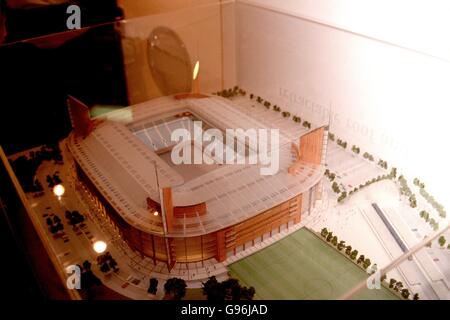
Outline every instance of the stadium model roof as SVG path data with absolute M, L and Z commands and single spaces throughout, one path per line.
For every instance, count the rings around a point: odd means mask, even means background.
M 106 121 L 97 126 L 89 136 L 83 139 L 71 135 L 69 142 L 70 149 L 77 161 L 98 189 L 125 220 L 133 226 L 145 232 L 161 233 L 161 220 L 149 213 L 146 202 L 147 197 L 160 203 L 159 193 L 154 164 L 157 166 L 160 187 L 172 187 L 174 206 L 187 206 L 206 201 L 207 214 L 175 220 L 176 227 L 169 236 L 194 236 L 212 232 L 240 222 L 290 199 L 314 186 L 323 175 L 323 166 L 305 163 L 300 166 L 298 174 L 294 176 L 287 172 L 288 167 L 292 164 L 291 141 L 295 141 L 308 130 L 274 112 L 260 108 L 248 111 L 243 107 L 223 98 L 213 96 L 202 99 L 189 99 L 177 101 L 171 97 L 160 98 L 113 112 L 102 117 Z M 225 165 L 185 182 L 182 176 L 153 150 L 171 146 L 170 133 L 177 125 L 164 123 L 163 119 L 167 119 L 186 110 L 218 129 L 235 128 L 280 128 L 280 168 L 277 174 L 264 176 L 260 175 L 260 165 Z M 185 121 L 179 121 L 178 125 L 187 126 Z M 152 128 L 150 133 L 146 128 Z

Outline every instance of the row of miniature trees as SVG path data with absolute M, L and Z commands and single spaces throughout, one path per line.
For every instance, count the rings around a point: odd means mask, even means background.
M 357 262 L 356 263 L 366 270 L 372 265 L 371 260 L 361 253 L 358 258 L 358 250 L 354 249 L 351 245 L 346 245 L 345 241 L 341 240 L 339 241 L 338 237 L 326 228 L 322 228 L 320 235 L 328 242 L 332 244 L 339 251 L 344 250 L 345 254 L 352 260 Z M 410 295 L 411 294 L 407 288 L 403 288 L 403 284 L 401 282 L 394 279 L 390 279 L 389 288 L 401 294 L 404 299 L 409 299 Z M 414 300 L 418 300 L 420 298 L 416 292 L 413 297 Z M 381 281 L 386 280 L 386 275 L 381 277 Z M 372 272 L 376 272 L 375 263 Z
M 323 228 L 320 233 L 323 238 L 337 248 L 337 250 L 341 251 L 345 249 L 345 254 L 352 260 L 356 260 L 357 264 L 362 266 L 366 271 L 372 263 L 370 259 L 365 257 L 362 253 L 357 260 L 358 254 L 358 250 L 353 249 L 351 245 L 346 245 L 345 240 L 339 240 L 337 236 L 333 234 L 333 232 L 328 230 L 327 228 Z
M 393 179 L 395 178 L 397 173 L 397 169 L 396 168 L 392 168 L 390 174 L 388 174 L 382 175 L 367 181 L 363 184 L 360 184 L 359 187 L 355 187 L 355 188 L 349 191 L 348 196 L 350 196 L 364 188 L 369 186 L 377 182 L 389 179 Z M 345 191 L 344 190 L 338 198 L 338 202 L 342 202 L 347 196 L 347 192 Z
M 212 276 L 204 283 L 202 285 L 203 294 L 207 296 L 207 300 L 211 301 L 238 300 L 253 300 L 256 291 L 254 287 L 246 287 L 241 285 L 238 279 L 230 278 L 221 282 L 217 281 L 216 277 Z
M 391 278 L 389 282 L 389 288 L 396 292 L 400 293 L 403 298 L 408 300 L 411 294 L 409 290 L 409 289 L 403 287 L 403 283 L 393 278 Z M 419 298 L 418 292 L 413 295 L 413 300 L 418 300 Z
M 419 192 L 425 199 L 438 213 L 441 218 L 446 218 L 446 212 L 443 206 L 434 199 L 434 197 L 429 194 L 425 189 L 425 184 L 417 178 L 414 178 L 413 183 L 415 186 L 419 187 Z M 411 194 L 410 199 L 410 203 L 411 207 L 415 207 L 417 204 L 415 196 L 407 186 L 406 180 L 402 175 L 402 180 L 400 181 L 401 185 L 401 193 L 406 195 Z M 439 223 L 434 218 L 430 218 L 430 214 L 425 210 L 421 210 L 419 214 L 421 218 L 425 220 L 435 231 L 439 229 Z
M 276 105 L 272 105 L 272 103 L 266 100 L 259 96 L 254 97 L 256 96 L 254 94 L 250 94 L 250 98 L 252 101 L 255 97 L 257 102 L 261 104 L 268 109 L 271 109 L 276 112 L 280 112 L 283 117 L 287 118 L 291 117 L 291 113 L 287 111 L 282 111 L 280 107 Z M 303 127 L 310 129 L 311 129 L 312 125 L 309 121 L 305 120 L 302 122 L 301 118 L 298 116 L 294 115 L 293 117 L 292 115 L 292 120 L 297 123 L 302 123 Z
M 430 213 L 425 210 L 421 210 L 419 214 L 421 218 L 425 220 L 433 229 L 433 230 L 437 231 L 439 228 L 439 224 L 434 218 L 430 218 Z
M 246 95 L 246 91 L 242 89 L 237 86 L 232 87 L 234 88 L 225 89 L 217 92 L 213 94 L 215 94 L 219 96 L 221 96 L 225 98 L 231 98 L 237 96 L 244 96 Z
M 445 218 L 446 218 L 446 212 L 442 204 L 438 203 L 434 198 L 433 196 L 428 193 L 425 189 L 425 184 L 419 180 L 420 179 L 415 178 L 412 183 L 420 188 L 420 193 L 425 199 L 438 213 L 440 217 Z
M 240 300 L 253 300 L 255 293 L 255 289 L 252 287 L 246 287 L 241 285 L 238 279 L 230 278 L 221 282 L 217 281 L 216 277 L 212 276 L 204 283 L 202 283 L 202 291 L 209 301 Z M 164 285 L 164 300 L 181 300 L 186 294 L 186 290 L 187 286 L 185 280 L 176 277 L 167 279 Z M 152 295 L 156 295 L 158 288 L 158 280 L 155 278 L 150 278 L 149 285 L 147 292 Z
M 414 195 L 409 187 L 405 178 L 402 174 L 398 179 L 398 180 L 400 184 L 400 194 L 405 196 L 408 197 L 411 208 L 413 208 L 417 207 L 417 201 L 415 195 Z
M 373 155 L 367 152 L 364 152 L 363 157 L 363 158 L 373 162 L 375 159 Z M 387 161 L 380 159 L 379 158 L 378 165 L 386 170 L 388 167 Z M 347 142 L 342 140 L 343 139 L 337 139 L 337 144 L 343 148 L 346 149 L 347 146 Z M 353 145 L 351 149 L 355 154 L 360 154 L 361 150 L 359 146 Z M 335 141 L 335 136 L 333 133 L 329 133 L 328 136 L 330 140 Z
M 187 285 L 184 279 L 174 277 L 167 279 L 164 285 L 164 295 L 163 300 L 181 300 L 186 295 L 186 291 Z M 149 286 L 147 292 L 151 295 L 156 295 L 158 288 L 158 280 L 155 278 L 151 278 L 149 282 Z

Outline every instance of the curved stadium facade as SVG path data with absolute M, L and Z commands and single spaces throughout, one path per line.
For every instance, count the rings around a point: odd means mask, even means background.
M 164 97 L 115 111 L 93 121 L 89 119 L 87 108 L 75 99 L 69 99 L 69 107 L 72 123 L 74 129 L 67 140 L 68 149 L 73 156 L 73 178 L 78 180 L 94 199 L 98 207 L 120 232 L 122 237 L 132 249 L 156 261 L 166 262 L 171 268 L 176 262 L 195 262 L 214 258 L 220 261 L 284 228 L 300 223 L 302 215 L 308 213 L 322 194 L 322 181 L 327 140 L 327 127 L 308 129 L 265 108 L 249 110 L 224 98 L 213 96 L 177 100 L 172 97 Z M 193 132 L 193 122 L 201 119 L 205 127 L 212 127 L 224 131 L 229 128 L 278 128 L 280 132 L 279 152 L 280 156 L 279 172 L 273 175 L 260 176 L 260 165 L 229 165 L 225 164 L 173 165 L 170 160 L 170 153 L 175 144 L 170 138 L 173 130 L 183 128 Z M 236 143 L 247 144 L 245 140 Z

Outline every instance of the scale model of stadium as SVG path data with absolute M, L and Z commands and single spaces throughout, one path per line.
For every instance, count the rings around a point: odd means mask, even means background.
M 176 262 L 194 262 L 214 258 L 222 262 L 229 256 L 270 236 L 274 233 L 300 222 L 302 214 L 308 214 L 322 194 L 322 181 L 327 140 L 327 126 L 309 129 L 264 107 L 247 107 L 217 96 L 208 96 L 179 99 L 167 96 L 118 110 L 91 120 L 86 107 L 74 99 L 69 99 L 69 109 L 74 130 L 67 139 L 67 146 L 73 157 L 73 175 L 96 200 L 97 204 L 110 220 L 120 231 L 122 237 L 132 249 L 157 261 L 163 261 L 171 267 Z M 176 142 L 171 142 L 171 132 L 178 128 L 185 128 L 191 131 L 194 120 L 202 120 L 205 126 L 217 128 L 224 132 L 227 128 L 278 128 L 280 133 L 280 164 L 278 174 L 261 176 L 260 165 L 207 164 L 197 165 L 175 165 L 170 162 L 170 152 Z

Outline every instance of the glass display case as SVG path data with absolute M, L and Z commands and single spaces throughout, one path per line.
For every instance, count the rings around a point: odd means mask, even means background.
M 65 19 L 82 27 L 69 30 L 59 23 L 50 31 L 24 30 L 9 20 L 21 13 L 6 4 L 6 39 L 0 46 L 0 64 L 2 119 L 0 130 L 1 180 L 0 202 L 11 236 L 21 243 L 14 254 L 26 267 L 18 271 L 35 279 L 34 294 L 53 299 L 217 299 L 217 287 L 224 291 L 220 299 L 267 300 L 334 299 L 450 299 L 450 240 L 444 170 L 449 158 L 443 146 L 450 67 L 445 49 L 376 27 L 373 20 L 352 20 L 344 5 L 341 10 L 324 10 L 322 0 L 315 4 L 268 1 L 194 1 L 189 5 L 143 1 L 139 4 L 122 0 L 101 16 L 80 2 L 73 11 L 62 12 Z M 68 8 L 63 0 L 56 12 Z

